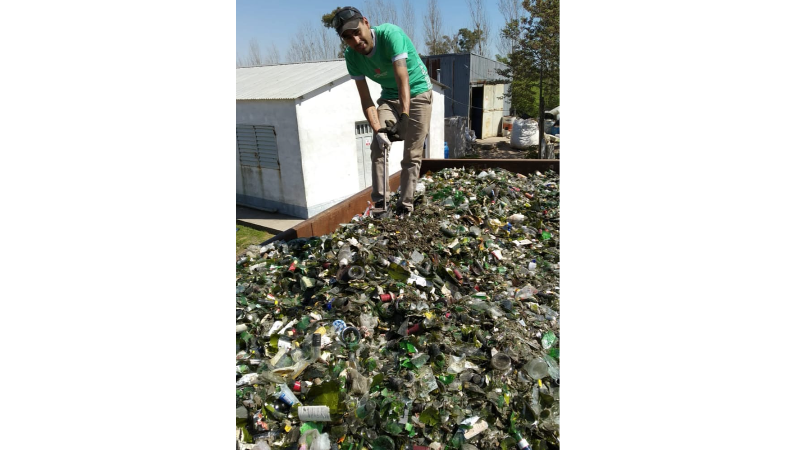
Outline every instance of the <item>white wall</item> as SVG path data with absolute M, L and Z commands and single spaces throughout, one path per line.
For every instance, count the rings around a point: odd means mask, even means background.
M 354 88 L 351 93 L 346 87 L 355 83 L 345 77 L 333 85 L 307 94 L 302 98 L 296 100 L 295 107 L 298 124 L 303 169 L 306 186 L 306 204 L 311 211 L 319 204 L 338 198 L 343 198 L 358 187 L 354 132 L 354 122 L 364 120 L 359 106 L 357 93 Z
M 274 125 L 277 133 L 280 170 L 241 167 L 237 156 L 237 203 L 277 210 L 283 213 L 303 218 L 310 217 L 359 192 L 358 162 L 354 125 L 365 120 L 355 84 L 348 76 L 329 85 L 311 92 L 296 100 L 237 101 L 237 123 Z M 443 158 L 444 130 L 444 98 L 441 87 L 434 85 L 428 157 Z M 388 171 L 390 175 L 400 171 L 403 154 L 403 142 L 395 142 L 390 150 Z M 379 85 L 366 79 L 375 105 L 382 89 Z
M 297 117 L 300 145 L 302 149 L 303 170 L 306 187 L 306 198 L 310 216 L 316 214 L 360 191 L 358 173 L 359 169 L 355 136 L 355 123 L 367 121 L 364 116 L 355 82 L 348 77 L 337 82 L 307 94 L 296 102 Z M 403 148 L 401 143 L 395 143 L 390 154 L 389 172 L 393 173 L 400 170 Z M 382 88 L 367 78 L 367 82 L 373 101 L 376 105 Z
M 427 155 L 426 158 L 440 159 L 444 158 L 444 92 L 442 87 L 434 84 L 433 91 L 433 98 Z
M 276 131 L 278 154 L 280 169 L 261 169 L 240 165 L 237 152 L 237 174 L 236 183 L 237 203 L 278 210 L 283 213 L 301 217 L 301 212 L 305 210 L 305 193 L 297 132 L 298 128 L 295 113 L 294 100 L 266 100 L 252 101 L 238 100 L 236 104 L 236 124 L 273 125 Z

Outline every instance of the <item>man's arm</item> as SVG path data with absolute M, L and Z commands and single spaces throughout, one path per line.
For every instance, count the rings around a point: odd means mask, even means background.
M 372 129 L 376 131 L 382 127 L 379 121 L 377 110 L 372 100 L 366 79 L 362 79 L 360 80 L 355 80 L 365 118 L 366 118 Z
M 401 58 L 394 61 L 393 66 L 395 78 L 397 84 L 400 104 L 402 109 L 402 113 L 409 114 L 410 108 L 410 90 L 409 77 L 407 67 L 407 58 Z

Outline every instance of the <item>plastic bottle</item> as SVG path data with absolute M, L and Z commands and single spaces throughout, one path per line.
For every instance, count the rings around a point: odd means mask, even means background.
M 262 438 L 257 440 L 255 444 L 252 448 L 252 450 L 271 450 L 270 446 L 269 445 L 266 440 L 266 436 Z
M 449 159 L 449 148 L 446 141 L 445 143 L 444 141 L 444 157 L 445 159 Z
M 314 333 L 312 336 L 311 355 L 308 356 L 304 355 L 304 359 L 300 360 L 295 366 L 295 371 L 291 375 L 292 380 L 296 379 L 309 365 L 314 363 L 319 358 L 321 351 L 321 334 Z M 287 385 L 287 390 L 290 394 L 292 390 L 289 390 Z M 281 386 L 282 392 L 285 385 L 285 384 Z
M 287 385 L 284 383 L 280 385 L 280 393 L 277 394 L 278 399 L 280 400 L 290 407 L 294 404 L 299 402 L 299 400 Z

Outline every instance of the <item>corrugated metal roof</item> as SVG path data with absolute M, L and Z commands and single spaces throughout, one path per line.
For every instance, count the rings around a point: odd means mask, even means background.
M 349 77 L 344 59 L 337 60 L 250 67 L 236 69 L 236 100 L 289 99 L 294 99 L 344 77 Z

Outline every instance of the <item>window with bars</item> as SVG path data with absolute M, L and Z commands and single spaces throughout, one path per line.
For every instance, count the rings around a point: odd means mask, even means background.
M 276 133 L 274 126 L 264 125 L 257 125 L 237 124 L 236 128 L 237 148 L 241 165 L 248 166 L 271 169 L 279 169 Z

